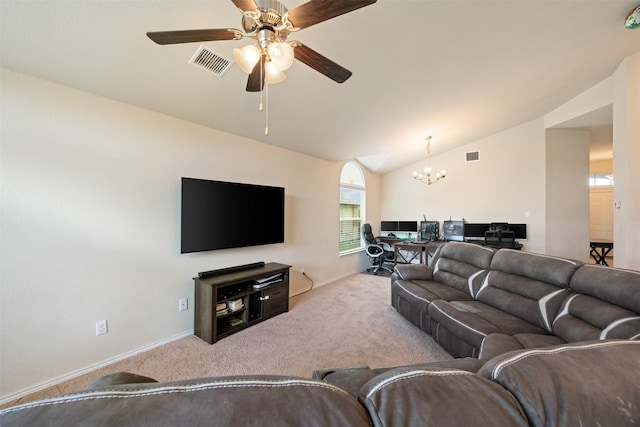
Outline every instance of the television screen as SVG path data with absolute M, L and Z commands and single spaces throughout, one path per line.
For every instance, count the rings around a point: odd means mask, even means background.
M 181 225 L 181 253 L 186 253 L 278 243 L 284 242 L 284 188 L 189 178 L 182 178 Z

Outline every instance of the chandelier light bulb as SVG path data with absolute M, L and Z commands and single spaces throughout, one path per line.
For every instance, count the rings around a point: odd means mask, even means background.
M 253 45 L 248 45 L 242 48 L 233 48 L 233 55 L 234 59 L 239 67 L 247 74 L 251 74 L 255 66 L 260 59 L 261 53 L 257 46 Z
M 270 61 L 266 63 L 265 70 L 265 82 L 269 84 L 275 84 L 281 82 L 286 79 L 285 73 L 280 70 Z
M 292 65 L 294 61 L 294 51 L 292 46 L 288 43 L 282 43 L 278 42 L 276 43 L 272 43 L 268 46 L 267 51 L 274 67 L 281 71 L 285 71 L 289 69 Z
M 429 167 L 428 167 L 424 169 L 424 173 L 428 176 L 431 175 L 432 171 L 433 170 Z

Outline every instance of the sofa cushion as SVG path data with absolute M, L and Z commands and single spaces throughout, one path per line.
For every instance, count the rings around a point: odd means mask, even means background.
M 531 426 L 545 426 L 570 427 L 583 425 L 596 426 L 636 426 L 640 419 L 640 388 L 637 383 L 640 376 L 640 341 L 593 341 L 583 343 L 507 353 L 491 360 L 482 367 L 478 373 L 500 384 L 515 396 L 526 413 Z
M 418 281 L 398 280 L 392 283 L 392 292 L 397 296 L 411 302 L 422 311 L 427 312 L 429 304 L 436 300 L 444 300 L 448 301 L 459 300 L 474 300 L 469 294 L 454 288 L 444 285 L 434 281 Z
M 640 272 L 592 265 L 585 265 L 578 270 L 571 279 L 570 286 L 576 293 L 565 300 L 553 324 L 553 332 L 568 342 L 598 339 L 640 339 Z
M 512 336 L 500 333 L 495 333 L 487 336 L 482 342 L 478 358 L 486 361 L 496 356 L 512 351 L 535 348 L 539 348 L 562 344 L 566 344 L 566 341 L 554 335 L 530 334 L 517 334 Z
M 640 313 L 640 272 L 636 271 L 608 267 L 597 265 L 584 265 L 575 273 L 571 279 L 570 284 L 571 289 L 578 293 L 592 296 L 599 299 L 627 309 L 636 313 Z
M 640 318 L 639 314 L 618 306 L 587 295 L 573 294 L 564 303 L 553 324 L 553 333 L 569 342 L 574 342 L 601 339 L 640 339 Z
M 568 289 L 570 278 L 583 263 L 560 258 L 506 249 L 497 252 L 492 260 L 490 272 L 476 295 L 476 299 L 529 322 L 550 332 L 552 328 L 552 323 L 559 310 L 561 304 L 570 293 Z
M 560 287 L 567 287 L 571 278 L 578 268 L 584 264 L 582 262 L 553 256 L 526 252 L 509 249 L 500 249 L 492 259 L 491 264 L 491 270 L 495 270 L 519 276 L 527 277 L 537 281 L 544 282 Z
M 271 376 L 239 376 L 233 377 L 190 380 L 166 383 L 124 385 L 64 395 L 6 409 L 0 412 L 0 426 L 33 426 L 37 425 L 58 426 L 84 425 L 89 426 L 109 425 L 162 426 L 196 425 L 236 426 L 265 425 L 292 426 L 370 426 L 366 411 L 355 399 L 339 388 L 322 382 L 289 377 Z
M 513 396 L 500 386 L 473 373 L 455 369 L 439 368 L 426 369 L 398 368 L 384 373 L 369 381 L 361 390 L 359 399 L 367 409 L 374 426 L 467 426 L 498 425 L 502 427 L 517 426 L 528 426 L 523 410 Z
M 523 333 L 534 334 L 546 334 L 545 330 L 522 319 L 496 308 L 478 301 L 435 301 L 430 305 L 429 313 L 433 321 L 437 322 L 437 327 L 431 331 L 436 341 L 440 342 L 440 334 L 451 333 L 475 348 L 480 349 L 483 339 L 490 334 L 497 333 L 512 335 Z
M 431 265 L 433 269 L 434 281 L 459 290 L 468 294 L 474 296 L 484 279 L 496 250 L 473 244 L 457 242 L 448 242 L 440 248 L 438 252 L 433 257 Z

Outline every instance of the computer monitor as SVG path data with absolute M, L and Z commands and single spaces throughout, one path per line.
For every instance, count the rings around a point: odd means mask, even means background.
M 464 223 L 464 237 L 472 239 L 483 239 L 485 236 L 485 232 L 491 230 L 491 224 L 487 223 Z
M 381 221 L 381 226 L 380 228 L 381 232 L 393 232 L 398 231 L 398 228 L 397 221 Z
M 386 232 L 418 232 L 418 225 L 417 221 L 381 221 L 381 231 Z
M 445 241 L 464 241 L 464 223 L 462 220 L 458 221 L 451 220 L 443 221 L 443 236 Z
M 509 230 L 514 232 L 515 234 L 515 239 L 527 239 L 527 224 L 511 224 L 510 222 L 509 226 Z
M 428 240 L 435 241 L 439 239 L 439 221 L 420 221 L 420 240 Z
M 398 221 L 398 231 L 407 232 L 417 232 L 418 230 L 418 222 L 416 221 Z

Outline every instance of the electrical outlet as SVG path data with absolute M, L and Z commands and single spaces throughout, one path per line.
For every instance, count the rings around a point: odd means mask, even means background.
M 103 335 L 101 334 L 105 334 L 108 332 L 107 321 L 108 320 L 102 320 L 95 323 L 96 330 L 96 336 Z
M 186 298 L 184 298 L 179 300 L 179 306 L 178 310 L 180 311 L 184 311 L 188 309 L 188 299 Z

